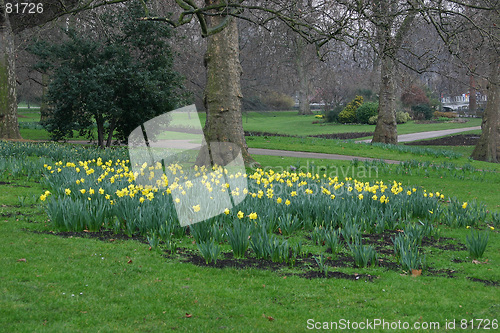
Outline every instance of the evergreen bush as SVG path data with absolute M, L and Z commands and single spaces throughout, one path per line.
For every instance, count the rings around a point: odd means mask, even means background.
M 363 97 L 358 95 L 339 113 L 338 118 L 338 122 L 343 123 L 352 123 L 356 122 L 356 111 L 363 103 Z
M 378 114 L 378 103 L 374 102 L 366 102 L 361 105 L 356 111 L 356 118 L 358 123 L 366 124 L 370 123 L 369 122 L 370 117 L 377 116 Z

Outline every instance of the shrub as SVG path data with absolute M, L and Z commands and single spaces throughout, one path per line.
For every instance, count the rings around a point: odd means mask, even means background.
M 430 103 L 429 99 L 426 95 L 425 91 L 421 88 L 419 86 L 413 85 L 405 91 L 401 96 L 401 100 L 404 105 L 407 106 L 414 106 L 424 104 L 429 105 Z
M 412 106 L 411 108 L 414 114 L 414 119 L 422 120 L 423 119 L 427 120 L 431 119 L 433 115 L 433 111 L 431 107 L 427 104 L 420 104 L 418 105 Z
M 369 124 L 373 125 L 377 123 L 378 119 L 378 115 L 373 115 L 375 116 L 370 117 L 368 121 L 368 125 Z
M 398 111 L 396 113 L 396 121 L 399 125 L 400 124 L 408 122 L 411 118 L 408 112 Z
M 329 122 L 338 122 L 338 116 L 343 109 L 344 108 L 340 105 L 337 105 L 334 109 L 329 111 L 326 116 L 326 121 Z
M 459 116 L 455 113 L 451 112 L 443 112 L 435 111 L 433 114 L 434 117 L 437 118 L 443 117 L 448 118 L 455 118 Z
M 267 105 L 273 109 L 278 110 L 285 110 L 293 108 L 295 104 L 295 102 L 293 98 L 283 93 L 273 91 L 273 92 L 269 93 L 264 99 L 264 101 Z
M 356 111 L 363 103 L 363 97 L 361 96 L 356 96 L 340 113 L 338 116 L 338 122 L 343 123 L 352 123 L 356 121 Z
M 358 123 L 366 124 L 370 123 L 369 122 L 370 117 L 377 116 L 378 114 L 378 103 L 374 102 L 366 102 L 368 103 L 363 103 L 356 111 L 356 118 Z

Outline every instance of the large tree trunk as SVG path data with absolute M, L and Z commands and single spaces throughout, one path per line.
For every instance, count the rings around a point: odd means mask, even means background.
M 0 0 L 0 139 L 21 139 L 18 123 L 17 114 L 16 88 L 15 69 L 15 55 L 13 35 L 8 16 L 6 15 L 5 4 L 5 0 Z
M 395 115 L 396 102 L 395 87 L 395 73 L 396 67 L 394 59 L 391 56 L 383 54 L 381 60 L 381 79 L 379 97 L 378 119 L 374 133 L 372 143 L 377 142 L 393 144 L 397 144 L 397 125 Z
M 299 81 L 299 92 L 298 96 L 299 104 L 299 115 L 309 115 L 313 114 L 310 108 L 309 97 L 310 93 L 309 88 L 309 79 L 306 64 L 305 54 L 306 48 L 305 42 L 301 36 L 295 36 L 295 52 L 296 68 Z
M 471 74 L 469 78 L 469 113 L 474 114 L 476 114 L 477 105 L 476 90 L 476 83 L 475 78 L 473 74 Z
M 49 75 L 46 73 L 42 73 L 42 93 L 40 111 L 40 122 L 43 122 L 42 123 L 47 120 L 50 116 L 50 110 L 47 99 L 48 99 L 47 95 L 48 91 L 49 79 Z
M 254 162 L 248 152 L 248 147 L 245 140 L 242 124 L 241 102 L 242 96 L 240 80 L 242 72 L 239 56 L 239 40 L 237 22 L 233 18 L 222 31 L 208 37 L 207 50 L 205 57 L 205 61 L 207 72 L 207 80 L 204 99 L 207 117 L 204 129 L 206 140 L 210 147 L 211 142 L 233 143 L 239 146 L 245 163 Z M 209 18 L 210 26 L 215 27 L 227 17 L 219 16 L 213 16 Z M 223 162 L 229 163 L 240 151 L 232 151 L 223 158 Z M 205 160 L 202 156 L 198 161 Z
M 471 156 L 474 160 L 479 160 L 498 163 L 500 156 L 500 79 L 499 75 L 500 67 L 499 56 L 494 54 L 491 59 L 490 67 L 490 71 L 488 79 L 487 98 L 487 103 L 482 122 L 482 134 Z

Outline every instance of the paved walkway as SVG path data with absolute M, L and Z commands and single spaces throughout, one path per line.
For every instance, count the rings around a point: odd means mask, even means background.
M 480 130 L 482 126 L 475 126 L 477 127 L 472 127 L 452 129 L 445 130 L 431 131 L 414 133 L 408 134 L 398 135 L 398 142 L 408 142 L 426 139 L 437 137 L 445 136 L 451 134 L 475 130 Z M 371 138 L 366 140 L 360 140 L 355 142 L 367 142 L 367 143 L 371 142 Z
M 361 157 L 344 155 L 321 153 L 308 152 L 292 151 L 278 150 L 255 148 L 249 148 L 249 153 L 252 155 L 282 156 L 283 157 L 309 158 L 321 159 L 338 160 L 354 160 L 365 161 L 380 160 L 380 159 Z M 384 162 L 392 164 L 399 164 L 401 161 L 391 160 L 383 160 Z
M 366 161 L 381 160 L 379 159 L 345 155 L 321 153 L 308 152 L 292 151 L 256 148 L 249 148 L 249 153 L 255 155 L 278 156 L 286 157 L 307 158 L 338 160 L 353 160 Z M 474 130 L 481 130 L 480 125 L 475 127 L 472 127 L 453 129 L 434 131 L 422 132 L 400 135 L 398 137 L 398 142 L 407 142 L 443 136 L 451 134 Z M 178 148 L 182 148 L 189 149 L 189 147 L 183 145 L 190 140 L 176 140 L 180 142 Z M 399 164 L 401 161 L 391 160 L 382 160 L 385 162 L 391 164 Z M 360 140 L 355 142 L 371 142 L 371 138 L 367 140 Z M 73 143 L 89 143 L 84 141 L 70 141 Z

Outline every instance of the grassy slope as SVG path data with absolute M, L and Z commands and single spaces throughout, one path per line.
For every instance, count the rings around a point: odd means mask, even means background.
M 1 327 L 6 331 L 149 331 L 175 330 L 204 332 L 218 330 L 265 332 L 305 331 L 308 319 L 331 322 L 346 319 L 359 322 L 379 318 L 389 321 L 439 321 L 442 330 L 446 320 L 496 318 L 498 306 L 497 287 L 488 287 L 465 277 L 499 280 L 500 245 L 497 232 L 491 234 L 486 256 L 489 264 L 475 265 L 470 262 L 454 263 L 452 259 L 466 259 L 467 252 L 432 249 L 432 265 L 458 271 L 458 277 L 453 279 L 438 276 L 413 278 L 379 268 L 346 269 L 350 272 L 366 273 L 379 276 L 374 282 L 328 279 L 308 280 L 297 277 L 286 277 L 271 271 L 201 268 L 162 257 L 159 253 L 148 251 L 148 246 L 134 241 L 103 242 L 89 239 L 65 238 L 44 234 L 36 234 L 25 230 L 47 230 L 46 217 L 34 200 L 43 190 L 38 183 L 16 180 L 14 184 L 0 184 L 0 249 L 1 253 L 0 288 Z M 461 200 L 486 199 L 489 206 L 500 201 L 491 196 L 499 177 L 492 175 L 491 181 L 478 183 L 437 176 L 426 178 L 408 175 L 395 175 L 388 171 L 371 178 L 393 179 L 458 196 Z M 417 157 L 412 155 L 385 151 L 354 144 L 337 146 L 333 141 L 304 142 L 304 148 L 314 145 L 315 150 L 332 149 L 345 153 L 404 160 Z M 255 156 L 263 166 L 284 167 L 297 163 L 298 159 L 262 156 Z M 464 244 L 466 230 L 449 229 L 443 226 L 442 236 L 458 238 Z M 327 164 L 347 168 L 352 164 L 346 161 L 315 161 L 315 165 Z M 275 148 L 284 143 L 273 139 L 269 143 Z M 453 163 L 467 163 L 466 159 L 458 159 Z M 21 206 L 20 197 L 25 197 L 25 206 Z M 301 165 L 305 165 L 313 160 L 301 160 Z M 484 164 L 473 162 L 476 168 Z M 491 170 L 497 167 L 485 163 Z M 291 142 L 289 148 L 299 144 Z M 445 158 L 433 158 L 438 162 Z M 253 145 L 257 139 L 248 143 Z
M 203 268 L 165 258 L 159 253 L 148 250 L 148 245 L 133 241 L 104 242 L 91 239 L 61 237 L 30 232 L 38 230 L 48 230 L 46 216 L 33 199 L 33 194 L 41 193 L 43 189 L 36 183 L 18 180 L 13 184 L 2 184 L 0 215 L 0 249 L 1 253 L 0 288 L 1 327 L 6 331 L 123 331 L 151 331 L 160 332 L 171 330 L 206 332 L 223 329 L 240 332 L 293 332 L 305 330 L 308 318 L 318 321 L 338 321 L 342 319 L 359 322 L 379 318 L 389 321 L 427 322 L 435 321 L 443 325 L 448 320 L 487 318 L 494 319 L 497 314 L 498 299 L 495 295 L 496 288 L 472 281 L 466 277 L 498 280 L 500 253 L 498 234 L 492 234 L 487 254 L 489 264 L 477 265 L 470 262 L 454 263 L 452 259 L 467 259 L 466 251 L 455 252 L 432 249 L 431 265 L 459 272 L 455 279 L 438 276 L 425 276 L 414 278 L 380 268 L 345 268 L 350 273 L 365 273 L 378 276 L 373 282 L 324 279 L 309 280 L 272 271 Z M 459 238 L 464 243 L 466 230 L 450 230 L 443 226 L 443 236 Z M 24 206 L 20 206 L 19 196 L 27 197 Z

